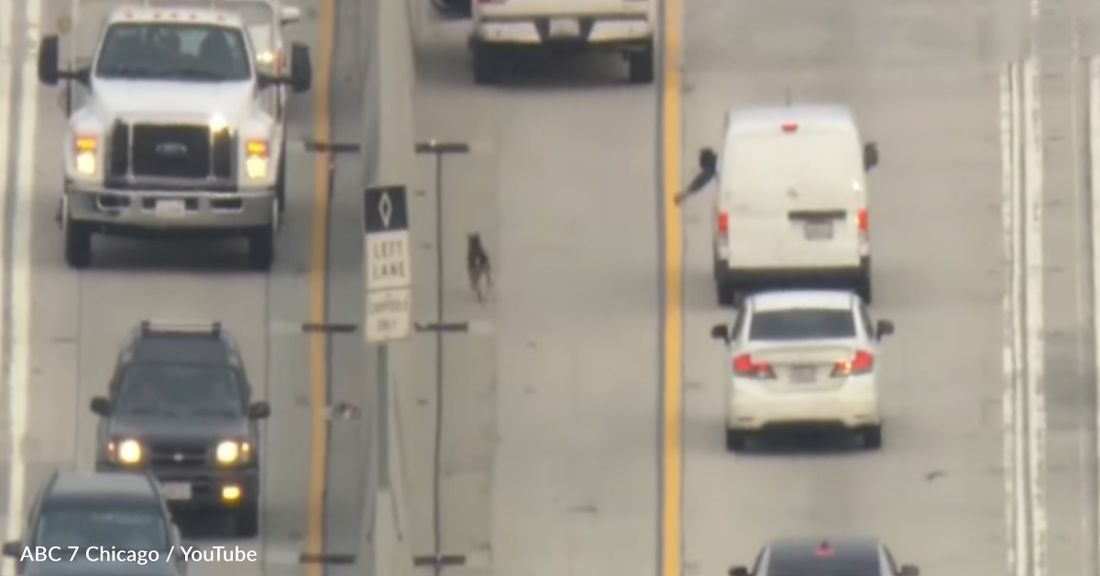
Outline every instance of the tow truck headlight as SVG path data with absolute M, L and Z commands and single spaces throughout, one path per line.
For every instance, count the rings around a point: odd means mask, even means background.
M 251 446 L 247 442 L 227 441 L 223 441 L 217 445 L 215 454 L 218 463 L 223 464 L 232 464 L 249 461 L 251 455 Z
M 225 130 L 228 126 L 228 121 L 224 117 L 219 114 L 214 114 L 210 119 L 209 125 L 211 132 L 217 133 Z
M 97 139 L 93 136 L 78 136 L 74 143 L 75 161 L 77 173 L 86 176 L 91 176 L 95 174 L 97 170 Z
M 268 177 L 269 161 L 268 140 L 250 140 L 246 142 L 246 155 L 245 164 L 246 174 L 249 179 L 263 179 Z
M 108 443 L 108 450 L 109 454 L 114 461 L 124 464 L 138 464 L 142 462 L 144 454 L 141 444 L 136 439 L 123 439 Z

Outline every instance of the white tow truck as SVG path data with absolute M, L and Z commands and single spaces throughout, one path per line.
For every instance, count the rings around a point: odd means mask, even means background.
M 75 0 L 67 20 L 57 26 L 65 35 L 44 36 L 39 47 L 38 75 L 41 82 L 52 87 L 63 82 L 62 105 L 69 119 L 63 143 L 64 189 L 57 219 L 64 233 L 65 260 L 76 269 L 92 264 L 92 237 L 96 234 L 142 238 L 238 236 L 248 239 L 250 268 L 269 270 L 286 197 L 286 87 L 298 92 L 308 91 L 313 80 L 308 46 L 291 44 L 289 63 L 284 62 L 282 26 L 301 17 L 298 10 L 270 0 L 190 0 L 121 2 L 117 0 Z

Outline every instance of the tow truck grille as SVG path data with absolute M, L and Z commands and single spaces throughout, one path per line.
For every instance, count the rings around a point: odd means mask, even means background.
M 211 178 L 227 180 L 234 178 L 234 163 L 235 139 L 231 133 L 224 131 L 212 134 L 207 125 L 174 125 L 128 124 L 118 121 L 112 130 L 109 163 L 109 175 L 115 177 L 129 176 L 192 179 L 206 179 Z

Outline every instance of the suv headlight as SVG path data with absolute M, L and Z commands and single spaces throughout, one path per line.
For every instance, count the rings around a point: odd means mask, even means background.
M 74 144 L 75 166 L 77 174 L 84 176 L 94 176 L 98 168 L 97 164 L 98 140 L 95 136 L 90 136 L 84 135 L 75 137 Z
M 251 139 L 246 141 L 245 154 L 245 164 L 246 176 L 250 179 L 259 180 L 268 178 L 269 170 L 269 142 L 265 139 Z
M 114 462 L 131 465 L 138 464 L 142 462 L 144 458 L 144 452 L 141 443 L 134 439 L 121 439 L 109 442 L 107 447 L 109 458 Z
M 217 462 L 224 465 L 247 462 L 251 457 L 251 448 L 250 444 L 246 442 L 230 441 L 222 441 L 217 445 L 215 454 Z

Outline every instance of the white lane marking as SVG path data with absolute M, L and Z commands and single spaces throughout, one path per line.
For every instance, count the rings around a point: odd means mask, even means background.
M 1091 234 L 1092 240 L 1092 263 L 1093 285 L 1092 303 L 1093 321 L 1093 335 L 1100 339 L 1100 241 L 1095 230 L 1096 226 L 1100 224 L 1100 176 L 1097 172 L 1100 168 L 1100 57 L 1093 57 L 1089 65 L 1089 86 L 1088 139 L 1090 176 L 1089 193 L 1092 204 L 1092 222 L 1094 229 Z M 1094 351 L 1094 383 L 1100 398 L 1100 349 Z M 1097 426 L 1100 427 L 1100 401 L 1097 405 Z M 1098 508 L 1095 512 L 1100 519 L 1100 499 L 1097 499 Z M 1096 456 L 1100 459 L 1100 445 Z
M 1015 494 L 1017 467 L 1017 439 L 1014 401 L 1015 375 L 1016 318 L 1013 312 L 1013 304 L 1016 300 L 1016 258 L 1015 207 L 1016 187 L 1019 183 L 1016 139 L 1017 118 L 1016 113 L 1016 62 L 1005 64 L 1002 69 L 1000 80 L 1002 179 L 1002 235 L 1004 261 L 1009 264 L 1002 304 L 1004 321 L 1003 332 L 1003 379 L 1004 385 L 1002 399 L 1006 542 L 1008 542 L 1006 563 L 1009 574 L 1017 574 L 1017 562 L 1022 560 L 1018 547 L 1020 539 L 1016 530 L 1019 525 Z
M 12 245 L 11 340 L 8 380 L 9 420 L 11 424 L 11 463 L 9 484 L 7 529 L 10 539 L 15 539 L 20 531 L 24 514 L 26 467 L 24 449 L 27 430 L 27 398 L 29 351 L 30 278 L 31 266 L 30 248 L 35 169 L 36 131 L 38 117 L 37 48 L 40 32 L 41 0 L 25 0 L 25 20 L 22 27 L 27 48 L 21 66 L 21 87 L 19 101 L 22 106 L 19 117 L 18 138 L 19 143 L 14 204 Z
M 1002 196 L 1003 239 L 1006 258 L 1010 266 L 1003 304 L 1005 327 L 1003 350 L 1004 385 L 1003 406 L 1005 445 L 1007 530 L 1011 545 L 1008 551 L 1009 573 L 1045 576 L 1047 531 L 1045 500 L 1045 453 L 1046 417 L 1043 383 L 1043 308 L 1042 216 L 1043 168 L 1041 112 L 1038 96 L 1038 62 L 1032 58 L 1021 64 L 1009 64 L 1001 78 L 1003 187 Z
M 1045 403 L 1044 374 L 1045 344 L 1043 321 L 1043 280 L 1044 276 L 1043 255 L 1043 135 L 1039 94 L 1039 67 L 1037 59 L 1031 57 L 1024 64 L 1025 156 L 1027 160 L 1026 171 L 1024 236 L 1027 267 L 1024 292 L 1027 328 L 1025 336 L 1028 346 L 1026 389 L 1028 416 L 1028 444 L 1029 504 L 1031 508 L 1031 569 L 1027 573 L 1031 576 L 1045 576 L 1047 569 L 1047 526 L 1045 482 L 1046 414 Z
M 18 28 L 14 22 L 14 10 L 15 2 L 0 2 L 0 190 L 0 198 L 7 193 L 7 183 L 10 131 L 10 120 L 12 116 L 13 92 L 14 35 Z M 6 540 L 17 538 L 20 513 L 16 512 L 16 508 L 21 508 L 21 497 L 19 506 L 13 507 L 9 492 L 7 512 L 7 529 Z M 9 411 L 10 435 L 14 446 L 15 439 L 20 433 L 18 420 Z M 14 565 L 10 559 L 4 559 L 4 574 L 14 574 Z M 0 216 L 0 244 L 6 235 L 6 220 Z M 0 366 L 7 366 L 10 360 L 4 357 L 4 347 L 0 345 Z M 0 287 L 5 286 L 4 268 L 0 265 Z M 7 389 L 9 394 L 14 386 L 9 374 L 7 374 Z M 3 322 L 0 322 L 0 343 L 5 340 Z M 11 456 L 13 472 L 15 468 L 15 453 Z M 17 530 L 12 530 L 13 524 Z

